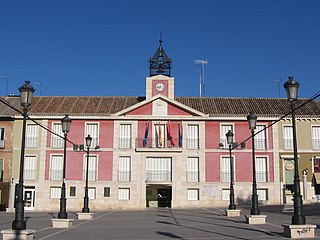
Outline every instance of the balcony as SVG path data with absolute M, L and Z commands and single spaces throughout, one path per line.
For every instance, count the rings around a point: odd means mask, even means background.
M 199 175 L 199 171 L 187 171 L 186 175 L 187 177 L 187 182 L 199 182 L 200 180 Z
M 97 170 L 89 170 L 88 173 L 88 181 L 96 181 L 97 179 Z M 86 172 L 84 169 L 83 176 L 83 180 L 86 180 Z
M 286 150 L 292 150 L 293 148 L 293 139 L 284 138 L 283 141 L 283 149 Z
M 36 178 L 36 169 L 24 169 L 24 179 L 27 180 L 35 180 Z
M 123 171 L 119 170 L 118 173 L 118 180 L 119 182 L 122 181 L 120 182 L 125 181 L 131 181 L 131 171 Z
M 0 140 L 0 148 L 2 148 L 2 150 L 5 146 L 5 141 L 4 140 Z
M 158 138 L 148 138 L 146 142 L 144 139 L 145 138 L 139 138 L 135 140 L 135 145 L 136 151 L 141 152 L 153 151 L 157 151 L 162 152 L 160 151 L 167 152 L 181 152 L 182 150 L 182 146 L 179 146 L 179 141 L 175 139 L 173 143 L 171 140 L 165 139 L 161 139 L 161 141 L 160 142 Z
M 146 181 L 149 182 L 170 182 L 172 181 L 171 172 L 172 171 L 164 170 L 147 170 L 147 177 Z
M 312 139 L 312 149 L 315 150 L 320 150 L 320 139 Z
M 131 148 L 132 142 L 131 144 L 132 140 L 131 138 L 119 138 L 119 148 L 122 149 L 127 149 Z
M 62 180 L 63 176 L 63 171 L 62 169 L 60 170 L 51 170 L 50 173 L 50 180 Z

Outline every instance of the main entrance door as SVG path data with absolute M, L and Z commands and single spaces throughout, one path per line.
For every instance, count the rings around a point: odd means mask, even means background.
M 146 187 L 146 207 L 167 207 L 171 208 L 172 194 L 172 188 L 171 186 L 161 185 L 150 185 Z
M 158 207 L 166 207 L 171 208 L 171 202 L 172 198 L 171 187 L 170 188 L 160 189 L 158 189 L 157 199 L 158 203 Z

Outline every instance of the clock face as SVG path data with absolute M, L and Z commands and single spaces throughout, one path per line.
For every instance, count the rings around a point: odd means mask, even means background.
M 160 92 L 164 90 L 165 86 L 162 82 L 160 82 L 156 84 L 155 87 L 158 92 Z

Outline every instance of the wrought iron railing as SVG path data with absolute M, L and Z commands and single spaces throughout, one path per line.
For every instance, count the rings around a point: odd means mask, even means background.
M 131 171 L 120 171 L 122 170 L 118 171 L 118 181 L 131 181 Z
M 137 148 L 181 148 L 183 144 L 179 144 L 179 139 L 174 138 L 174 140 L 172 140 L 161 138 L 163 139 L 155 138 L 150 138 L 146 139 L 142 138 L 140 138 L 136 139 L 135 147 Z
M 63 175 L 63 171 L 62 169 L 60 170 L 50 170 L 50 180 L 62 180 Z
M 187 182 L 199 182 L 200 180 L 199 175 L 199 171 L 187 171 L 187 175 L 186 173 L 187 178 Z
M 145 173 L 147 173 L 147 182 L 170 182 L 172 181 L 171 172 L 172 171 L 162 170 L 149 170 Z

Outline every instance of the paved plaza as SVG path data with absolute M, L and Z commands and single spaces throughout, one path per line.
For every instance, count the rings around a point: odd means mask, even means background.
M 71 228 L 65 229 L 51 227 L 51 219 L 57 217 L 57 213 L 37 212 L 26 212 L 25 215 L 28 229 L 36 229 L 34 236 L 36 240 L 67 240 L 74 239 L 78 240 L 87 239 L 143 240 L 156 239 L 206 240 L 211 239 L 288 239 L 283 236 L 283 229 L 282 224 L 290 224 L 293 211 L 292 206 L 282 206 L 260 206 L 261 214 L 267 215 L 267 224 L 252 225 L 246 224 L 244 215 L 249 214 L 250 210 L 250 206 L 242 207 L 238 207 L 241 211 L 241 216 L 237 217 L 229 218 L 225 216 L 225 209 L 221 208 L 174 209 L 166 208 L 158 208 L 135 211 L 116 210 L 95 212 L 93 220 L 85 221 L 76 220 L 77 216 L 75 212 L 69 212 L 69 218 L 75 218 Z M 311 205 L 304 205 L 304 214 L 307 219 L 307 223 L 317 225 L 316 234 L 316 238 L 311 239 L 320 239 L 320 204 L 313 204 Z M 0 212 L 0 226 L 1 230 L 11 228 L 11 224 L 14 217 L 13 213 Z

